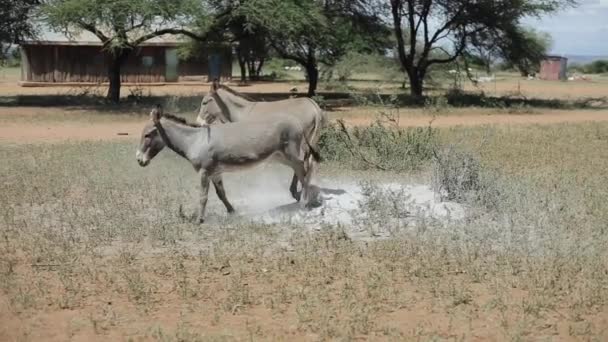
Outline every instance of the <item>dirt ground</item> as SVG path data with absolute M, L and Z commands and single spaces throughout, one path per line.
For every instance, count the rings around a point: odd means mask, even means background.
M 144 113 L 127 113 L 123 115 L 104 115 L 86 110 L 66 110 L 62 108 L 24 107 L 0 107 L 0 141 L 18 143 L 41 142 L 53 142 L 69 140 L 77 141 L 88 140 L 138 139 L 143 123 L 146 119 Z M 404 127 L 415 127 L 426 126 L 431 122 L 434 127 L 523 124 L 552 124 L 570 122 L 608 121 L 608 110 L 578 110 L 574 111 L 552 110 L 544 110 L 528 114 L 508 114 L 478 109 L 458 109 L 444 115 L 433 116 L 420 110 L 402 109 L 399 113 L 399 126 Z M 330 120 L 343 119 L 350 125 L 368 125 L 374 121 L 378 110 L 373 108 L 340 108 L 329 113 Z
M 608 78 L 600 76 L 590 76 L 589 80 L 571 81 L 566 82 L 556 81 L 529 80 L 512 75 L 498 76 L 496 82 L 482 83 L 476 86 L 469 82 L 465 84 L 464 89 L 470 91 L 482 91 L 487 94 L 500 96 L 517 94 L 532 98 L 573 100 L 583 98 L 595 98 L 608 96 Z M 0 96 L 35 95 L 69 95 L 90 94 L 105 95 L 107 91 L 107 85 L 75 87 L 58 86 L 38 87 L 24 87 L 19 85 L 19 72 L 12 71 L 11 73 L 5 74 L 0 73 Z M 173 95 L 178 96 L 200 95 L 207 91 L 209 84 L 197 82 L 183 82 L 179 84 L 144 87 L 138 86 L 122 86 L 121 96 L 126 97 L 134 93 L 140 93 L 144 95 L 159 96 Z M 302 80 L 293 80 L 282 82 L 262 82 L 244 86 L 240 84 L 236 81 L 225 83 L 241 92 L 248 93 L 259 93 L 288 92 L 294 88 L 301 92 L 306 92 L 307 84 Z M 356 88 L 373 89 L 398 89 L 399 83 L 394 82 L 355 81 L 350 85 Z M 320 89 L 325 86 L 322 82 Z
M 74 270 L 47 265 L 16 255 L 17 264 L 22 265 L 23 284 L 29 284 L 32 278 L 39 282 L 30 286 L 46 291 L 38 307 L 20 312 L 0 309 L 0 341 L 35 340 L 62 341 L 67 339 L 80 341 L 105 340 L 172 340 L 167 334 L 175 334 L 178 340 L 193 340 L 196 336 L 187 336 L 188 330 L 203 331 L 210 336 L 222 336 L 238 330 L 237 339 L 295 340 L 315 340 L 319 337 L 298 326 L 301 304 L 295 290 L 274 308 L 274 301 L 284 290 L 276 284 L 287 284 L 297 290 L 307 281 L 305 258 L 295 263 L 257 264 L 232 265 L 231 273 L 224 271 L 222 264 L 202 265 L 192 258 L 185 258 L 183 269 L 192 277 L 189 281 L 200 287 L 199 298 L 182 297 L 175 283 L 175 274 L 166 271 L 167 258 L 146 255 L 136 258 L 144 278 L 161 285 L 144 294 L 151 297 L 153 306 L 137 305 L 126 291 L 116 291 L 121 285 L 112 285 L 116 280 L 111 275 L 119 267 L 110 263 L 109 268 L 89 272 L 99 279 L 85 283 L 83 293 L 75 299 L 75 303 L 53 300 L 62 296 L 62 287 L 56 274 L 74 276 L 83 269 Z M 389 308 L 371 316 L 374 324 L 383 327 L 385 335 L 354 335 L 355 339 L 383 338 L 387 340 L 401 340 L 403 335 L 391 338 L 393 330 L 404 332 L 419 339 L 478 340 L 517 339 L 501 332 L 507 324 L 521 325 L 526 339 L 534 337 L 549 340 L 582 340 L 589 329 L 603 331 L 608 324 L 608 313 L 604 311 L 578 316 L 562 313 L 559 305 L 543 312 L 542 318 L 531 319 L 527 310 L 533 289 L 521 289 L 499 281 L 492 285 L 472 283 L 465 273 L 454 272 L 435 284 L 430 280 L 416 283 L 407 277 L 396 276 L 389 281 L 392 292 L 381 296 L 400 298 L 399 308 L 387 299 L 381 303 Z M 145 113 L 137 111 L 125 112 L 115 115 L 74 107 L 0 107 L 0 144 L 54 143 L 66 141 L 111 140 L 137 140 L 146 118 Z M 608 121 L 608 110 L 559 110 L 535 109 L 527 113 L 511 114 L 500 111 L 474 108 L 470 109 L 454 109 L 436 115 L 417 109 L 401 109 L 397 114 L 399 125 L 403 127 L 435 126 L 444 127 L 488 125 L 525 125 Z M 573 98 L 607 96 L 606 87 L 590 82 L 571 83 L 510 80 L 496 84 L 483 85 L 485 91 L 498 93 L 523 92 L 528 96 Z M 12 83 L 0 81 L 0 96 L 47 94 L 78 94 L 84 91 L 103 93 L 104 88 L 21 88 Z M 378 108 L 339 108 L 328 113 L 331 120 L 344 119 L 348 125 L 367 125 L 376 119 Z M 207 90 L 206 84 L 152 87 L 144 91 L 152 95 L 198 95 Z M 345 294 L 345 280 L 331 276 L 307 295 L 314 298 L 320 287 L 337 298 Z M 279 92 L 287 91 L 294 86 L 305 88 L 303 84 L 295 82 L 266 84 L 236 88 L 240 91 Z M 240 296 L 236 289 L 257 300 L 245 307 L 234 306 L 225 310 L 217 310 L 231 296 Z M 360 256 L 361 277 L 370 280 L 369 274 L 380 265 Z M 329 247 L 325 267 L 329 267 L 340 255 L 332 255 Z M 11 299 L 0 294 L 0 308 L 8 308 Z M 318 315 L 325 314 L 322 309 L 328 305 L 322 299 L 314 312 Z M 503 310 L 496 298 L 504 298 L 510 306 Z M 463 284 L 469 284 L 463 293 L 451 293 Z M 352 325 L 356 328 L 366 322 L 355 318 Z M 127 97 L 134 88 L 126 87 L 122 94 Z M 387 274 L 393 274 L 393 265 L 386 264 Z M 327 313 L 328 325 L 337 318 Z M 356 303 L 367 294 L 353 301 L 352 307 L 359 308 Z M 89 265 L 104 264 L 103 258 Z M 358 303 L 364 309 L 367 303 Z M 25 301 L 27 296 L 16 298 Z

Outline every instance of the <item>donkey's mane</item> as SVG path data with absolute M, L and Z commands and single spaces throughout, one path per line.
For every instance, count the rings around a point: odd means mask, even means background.
M 220 89 L 223 89 L 234 95 L 242 98 L 249 101 L 255 102 L 256 100 L 249 96 L 235 90 L 225 85 L 219 85 Z
M 193 123 L 189 123 L 186 119 L 176 116 L 172 114 L 167 113 L 163 113 L 162 117 L 174 122 L 189 126 L 190 127 L 200 128 L 202 126 Z

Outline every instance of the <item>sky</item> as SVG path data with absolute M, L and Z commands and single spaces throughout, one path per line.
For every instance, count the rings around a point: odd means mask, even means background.
M 533 19 L 527 20 L 526 23 L 538 30 L 546 32 L 552 35 L 553 41 L 551 52 L 555 54 L 608 56 L 608 0 L 578 0 L 578 6 L 574 8 L 570 8 L 549 16 L 545 16 L 539 20 Z
M 531 18 L 524 21 L 524 23 L 538 30 L 551 34 L 553 41 L 553 45 L 550 52 L 553 54 L 564 55 L 608 56 L 608 0 L 578 0 L 578 5 L 539 19 Z M 50 32 L 44 32 L 50 34 Z

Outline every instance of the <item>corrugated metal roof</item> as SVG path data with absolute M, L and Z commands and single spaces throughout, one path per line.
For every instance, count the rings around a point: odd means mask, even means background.
M 101 46 L 102 43 L 97 36 L 90 32 L 84 30 L 75 35 L 68 35 L 64 33 L 53 31 L 49 29 L 40 29 L 37 39 L 23 41 L 21 45 L 64 45 L 87 46 Z M 172 35 L 168 34 L 161 36 L 155 37 L 141 44 L 143 46 L 174 46 L 185 41 L 184 37 L 180 35 Z M 135 37 L 140 36 L 136 33 L 132 35 Z

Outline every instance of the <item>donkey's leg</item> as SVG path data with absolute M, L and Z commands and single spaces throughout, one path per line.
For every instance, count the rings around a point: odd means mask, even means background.
M 305 176 L 308 187 L 308 200 L 306 204 L 308 208 L 313 208 L 318 207 L 322 205 L 321 189 L 317 186 L 312 183 L 314 178 L 318 163 L 312 154 L 313 153 L 309 153 L 305 162 L 305 166 L 306 172 Z
M 298 180 L 302 185 L 302 191 L 301 198 L 304 199 L 304 204 L 308 199 L 308 185 L 306 175 L 305 163 L 301 156 L 301 150 L 297 145 L 292 143 L 287 146 L 284 152 L 285 163 L 293 169 L 296 176 Z
M 199 223 L 204 223 L 204 219 L 206 207 L 208 199 L 209 181 L 209 175 L 205 169 L 201 169 L 199 173 L 201 180 L 200 206 L 198 220 Z
M 234 213 L 234 209 L 228 200 L 226 196 L 226 195 L 221 174 L 218 174 L 211 177 L 213 183 L 216 191 L 216 193 L 220 200 L 222 201 L 226 208 L 228 213 Z
M 296 173 L 294 173 L 290 187 L 290 192 L 293 198 L 297 200 L 295 201 L 300 201 L 300 194 L 297 189 L 298 189 L 298 178 Z
M 301 192 L 298 191 L 298 177 L 296 173 L 294 172 L 291 185 L 290 187 L 290 191 L 292 195 L 292 197 L 298 201 L 300 201 L 301 197 Z M 312 160 L 312 155 L 306 151 L 302 149 L 299 151 L 300 159 L 304 161 L 304 172 L 307 173 L 309 172 L 310 162 L 306 161 L 309 159 Z M 289 152 L 293 153 L 293 151 L 289 151 Z M 302 190 L 303 188 L 303 182 L 302 184 Z
M 296 160 L 292 160 L 290 164 L 294 171 L 299 181 L 302 185 L 301 198 L 303 201 L 300 203 L 306 204 L 308 200 L 308 185 L 304 163 L 303 161 Z

